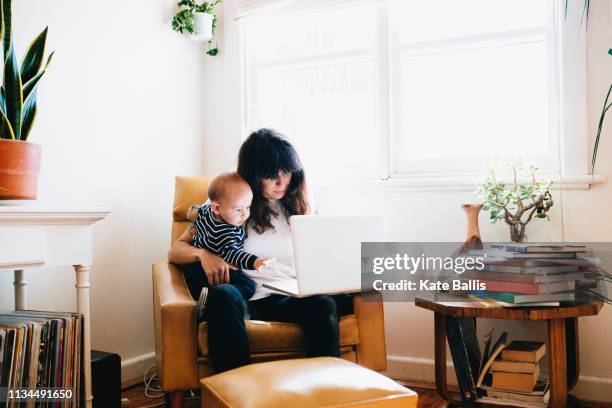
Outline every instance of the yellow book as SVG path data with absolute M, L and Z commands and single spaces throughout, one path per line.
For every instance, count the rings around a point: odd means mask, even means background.
M 493 372 L 492 388 L 502 390 L 507 390 L 525 392 L 530 392 L 533 390 L 538 378 L 540 369 L 539 370 L 539 365 L 535 373 L 517 373 L 497 372 Z

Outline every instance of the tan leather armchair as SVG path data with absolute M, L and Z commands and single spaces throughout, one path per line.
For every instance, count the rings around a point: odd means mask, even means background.
M 171 393 L 173 407 L 181 407 L 183 402 L 183 391 L 197 388 L 200 379 L 214 373 L 208 357 L 207 322 L 195 324 L 195 302 L 191 296 L 179 267 L 165 260 L 152 265 L 156 366 L 163 392 Z M 378 295 L 365 301 L 361 295 L 355 295 L 354 300 L 354 314 L 340 317 L 340 342 L 342 357 L 374 370 L 381 371 L 386 370 L 386 355 L 382 301 Z M 301 328 L 295 324 L 249 320 L 246 324 L 253 362 L 304 357 Z M 185 216 L 190 205 L 203 203 L 207 198 L 208 177 L 176 177 L 172 230 L 172 243 L 182 234 L 189 224 Z

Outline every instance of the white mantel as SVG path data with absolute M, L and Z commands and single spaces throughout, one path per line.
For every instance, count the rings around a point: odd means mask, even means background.
M 86 208 L 64 209 L 57 207 L 49 207 L 38 204 L 12 205 L 0 201 L 0 270 L 14 270 L 15 309 L 20 310 L 27 309 L 27 281 L 24 269 L 51 266 L 73 266 L 76 273 L 76 285 L 77 311 L 83 314 L 84 326 L 84 353 L 83 365 L 86 407 L 92 407 L 90 352 L 90 314 L 89 295 L 91 266 L 93 262 L 92 233 L 93 224 L 103 219 L 111 212 L 107 208 Z
M 111 211 L 105 208 L 80 208 L 73 209 L 40 207 L 36 206 L 7 206 L 0 203 L 0 225 L 11 225 L 15 224 L 24 225 L 63 225 L 76 224 L 87 225 L 92 224 L 105 218 Z

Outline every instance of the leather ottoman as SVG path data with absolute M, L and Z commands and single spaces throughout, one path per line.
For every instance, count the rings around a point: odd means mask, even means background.
M 253 364 L 201 379 L 202 397 L 202 408 L 269 408 L 280 407 L 284 408 L 329 407 L 374 407 L 378 408 L 389 407 L 417 408 L 417 394 L 392 380 L 376 372 L 344 360 L 330 357 L 284 360 Z

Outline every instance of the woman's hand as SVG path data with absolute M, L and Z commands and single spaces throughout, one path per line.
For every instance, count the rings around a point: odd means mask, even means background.
M 199 258 L 203 269 L 208 279 L 209 286 L 215 286 L 224 283 L 229 283 L 230 279 L 229 274 L 230 270 L 237 270 L 237 268 L 228 264 L 220 257 L 204 249 L 200 249 Z

